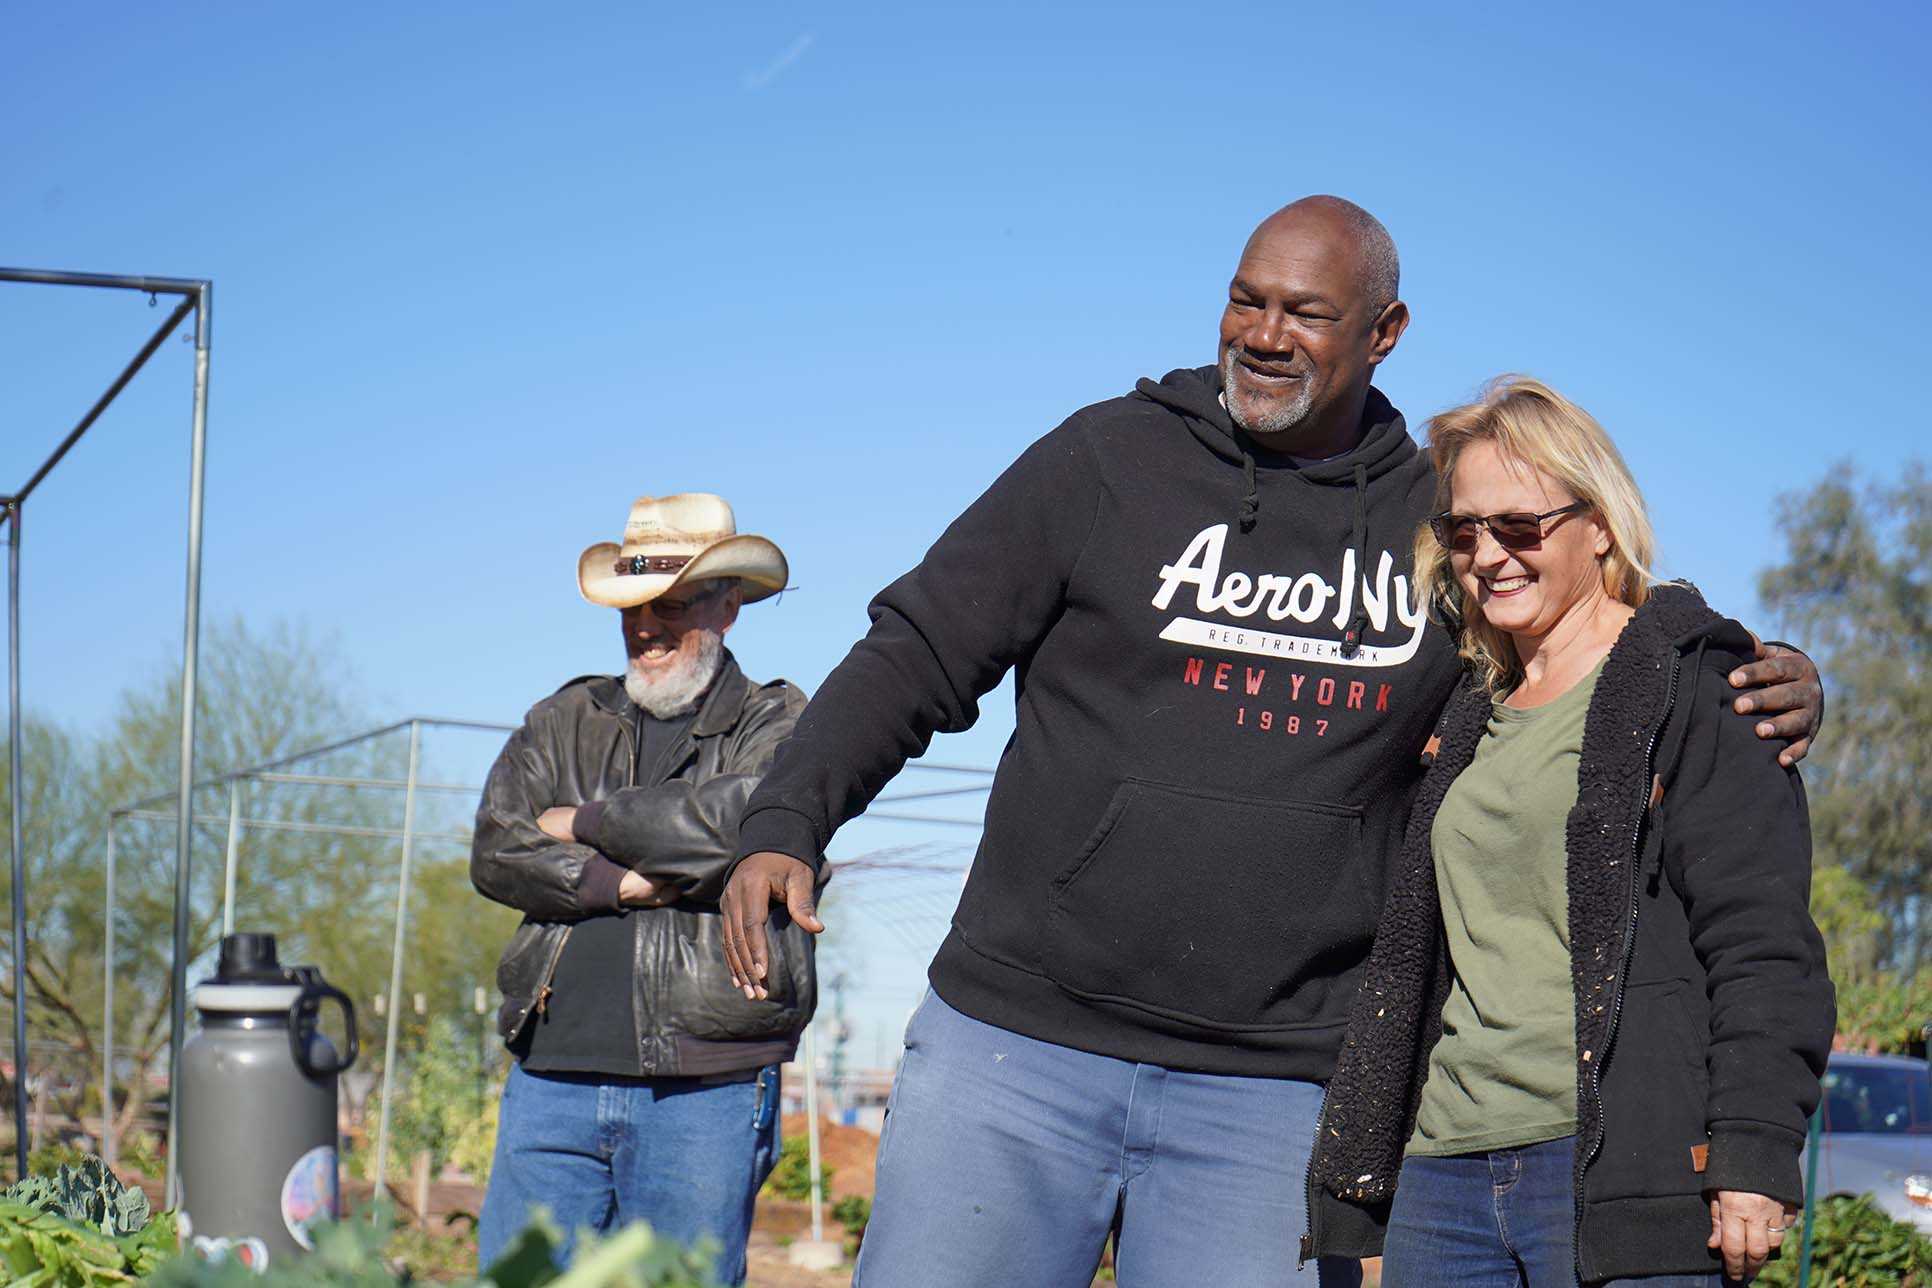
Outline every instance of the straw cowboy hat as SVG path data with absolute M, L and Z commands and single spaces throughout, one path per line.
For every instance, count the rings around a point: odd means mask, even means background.
M 620 609 L 645 604 L 688 582 L 717 578 L 738 578 L 745 603 L 755 602 L 783 590 L 788 578 L 788 562 L 778 546 L 762 536 L 737 534 L 732 507 L 721 497 L 706 493 L 685 493 L 660 498 L 640 497 L 632 504 L 622 543 L 603 542 L 590 546 L 580 557 L 577 576 L 581 595 L 592 603 Z

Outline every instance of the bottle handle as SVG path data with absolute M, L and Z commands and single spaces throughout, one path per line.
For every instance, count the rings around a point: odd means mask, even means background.
M 334 1076 L 350 1068 L 358 1057 L 359 1044 L 353 1004 L 344 993 L 323 981 L 318 968 L 311 966 L 291 967 L 290 972 L 302 986 L 302 992 L 291 1007 L 288 1028 L 291 1053 L 298 1068 L 308 1077 Z M 317 1031 L 321 1004 L 332 999 L 342 1008 L 346 1033 L 346 1048 L 333 1063 L 318 1065 L 311 1060 L 311 1045 Z

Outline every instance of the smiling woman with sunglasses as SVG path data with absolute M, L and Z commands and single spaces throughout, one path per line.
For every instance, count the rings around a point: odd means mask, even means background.
M 1387 1221 L 1383 1285 L 1708 1285 L 1751 1278 L 1780 1244 L 1801 1200 L 1798 1159 L 1834 1025 L 1833 1000 L 1819 935 L 1808 914 L 1810 845 L 1803 786 L 1732 708 L 1727 675 L 1755 652 L 1749 632 L 1712 612 L 1690 586 L 1652 582 L 1653 539 L 1642 498 L 1616 448 L 1590 415 L 1535 380 L 1511 376 L 1430 423 L 1439 511 L 1417 536 L 1416 575 L 1430 606 L 1455 634 L 1472 682 L 1445 711 L 1329 1095 L 1310 1181 L 1316 1248 Z

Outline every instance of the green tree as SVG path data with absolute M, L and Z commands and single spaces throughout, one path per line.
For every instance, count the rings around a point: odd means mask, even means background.
M 1888 923 L 1869 890 L 1846 868 L 1826 866 L 1814 871 L 1810 910 L 1826 942 L 1830 970 L 1837 993 L 1837 1034 L 1840 1044 L 1855 1050 L 1902 1053 L 1912 1050 L 1932 1012 L 1932 967 L 1912 972 L 1884 967 L 1880 953 Z
M 1875 964 L 1895 965 L 1911 978 L 1926 964 L 1932 916 L 1932 733 L 1932 478 L 1922 463 L 1912 462 L 1890 480 L 1864 483 L 1844 464 L 1810 490 L 1781 497 L 1778 512 L 1789 558 L 1760 574 L 1759 594 L 1789 636 L 1807 648 L 1827 680 L 1827 727 L 1804 769 L 1812 794 L 1813 833 L 1821 865 L 1842 866 L 1869 890 L 1883 919 L 1871 938 Z
M 57 1062 L 60 1076 L 41 1080 L 69 1119 L 98 1106 L 108 811 L 151 797 L 163 803 L 116 823 L 115 959 L 116 1119 L 123 1138 L 147 1105 L 145 1088 L 167 1059 L 176 831 L 173 817 L 178 739 L 179 670 L 163 666 L 125 691 L 107 728 L 90 738 L 33 717 L 26 720 L 23 807 L 28 924 L 27 1009 L 36 1067 Z M 372 1003 L 388 982 L 399 843 L 390 836 L 311 830 L 327 824 L 369 832 L 401 826 L 402 792 L 252 781 L 240 789 L 243 816 L 293 824 L 297 830 L 245 829 L 236 882 L 236 926 L 277 933 L 285 962 L 314 962 L 356 1002 L 366 1030 L 364 1068 L 379 1060 L 382 1042 Z M 204 778 L 327 743 L 372 727 L 337 652 L 300 629 L 282 627 L 260 632 L 234 620 L 205 631 L 197 729 L 198 771 Z M 412 896 L 405 993 L 425 992 L 436 1009 L 468 1008 L 473 984 L 491 978 L 495 954 L 517 918 L 468 892 L 462 846 L 450 842 L 472 801 L 422 808 Z M 191 868 L 190 985 L 207 973 L 219 935 L 229 791 L 216 786 L 197 791 Z M 401 779 L 406 768 L 407 736 L 400 733 L 291 767 L 302 774 Z M 10 943 L 0 942 L 0 982 L 12 979 Z M 10 824 L 0 801 L 0 829 Z

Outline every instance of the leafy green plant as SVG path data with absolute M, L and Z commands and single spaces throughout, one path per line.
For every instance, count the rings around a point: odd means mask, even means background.
M 61 1163 L 52 1175 L 32 1175 L 0 1194 L 0 1201 L 51 1213 L 93 1228 L 112 1240 L 140 1233 L 150 1222 L 150 1205 L 143 1191 L 124 1185 L 99 1158 L 83 1155 L 77 1167 Z
M 147 1199 L 141 1191 L 123 1185 L 100 1159 L 84 1155 L 78 1165 L 60 1164 L 52 1175 L 32 1175 L 0 1194 L 0 1267 L 15 1288 L 82 1288 L 138 1282 L 175 1253 L 178 1242 L 175 1223 L 171 1213 L 152 1219 Z
M 855 1255 L 862 1244 L 872 1205 L 870 1199 L 861 1195 L 848 1195 L 836 1201 L 831 1207 L 831 1216 L 845 1229 L 848 1255 Z
M 782 1198 L 796 1201 L 810 1199 L 811 1185 L 808 1141 L 800 1138 L 785 1138 L 781 1145 L 780 1155 L 763 1189 Z M 834 1170 L 821 1166 L 821 1185 L 828 1188 Z
M 0 1269 L 11 1288 L 93 1288 L 139 1282 L 175 1254 L 177 1239 L 172 1215 L 162 1214 L 136 1234 L 115 1238 L 54 1212 L 0 1199 Z
M 1841 1045 L 1852 1050 L 1912 1055 L 1923 1051 L 1924 1028 L 1932 1019 L 1932 965 L 1912 970 L 1883 968 L 1883 943 L 1888 924 L 1873 888 L 1843 867 L 1820 865 L 1814 870 L 1810 909 L 1826 943 L 1830 973 L 1837 991 L 1837 1037 Z
M 474 1230 L 402 1223 L 394 1230 L 383 1249 L 384 1258 L 400 1277 L 416 1282 L 465 1283 L 475 1279 L 477 1272 L 477 1242 Z
M 480 1056 L 474 1036 L 458 1020 L 440 1015 L 429 1020 L 423 1049 L 398 1072 L 398 1084 L 392 1109 L 391 1168 L 405 1167 L 418 1152 L 428 1151 L 433 1171 L 452 1161 L 481 1182 L 487 1178 L 488 1165 L 494 1149 L 497 1105 L 501 1090 L 501 1080 L 485 1083 L 479 1099 Z M 364 1114 L 373 1115 L 379 1111 L 380 1099 L 372 1096 Z
M 1853 1049 L 1892 1054 L 1910 1054 L 1924 1041 L 1923 1030 L 1932 1020 L 1932 967 L 1909 976 L 1901 972 L 1881 972 L 1872 977 L 1839 983 L 1837 996 L 1838 1028 L 1841 1040 Z
M 580 1235 L 572 1267 L 560 1272 L 554 1264 L 562 1236 L 553 1223 L 541 1217 L 521 1233 L 508 1252 L 480 1277 L 454 1280 L 467 1288 L 717 1288 L 708 1249 L 688 1250 L 656 1236 L 641 1222 L 602 1240 Z M 393 1264 L 397 1250 L 393 1219 L 386 1209 L 316 1229 L 316 1250 L 306 1257 L 271 1263 L 263 1274 L 231 1261 L 211 1264 L 184 1255 L 164 1266 L 147 1281 L 154 1288 L 393 1288 L 412 1281 L 409 1270 L 398 1271 Z
M 1912 1226 L 1890 1219 L 1868 1196 L 1826 1199 L 1814 1209 L 1812 1286 L 1826 1288 L 1932 1288 L 1932 1241 Z M 1795 1228 L 1786 1238 L 1783 1256 L 1765 1269 L 1756 1282 L 1764 1288 L 1794 1288 L 1798 1281 L 1802 1231 Z
M 832 1218 L 845 1228 L 850 1235 L 861 1236 L 869 1222 L 871 1200 L 861 1195 L 848 1195 L 835 1202 L 831 1209 Z
M 450 1161 L 481 1186 L 486 1185 L 494 1153 L 499 1119 L 499 1108 L 502 1090 L 502 1078 L 489 1082 L 480 1115 L 472 1115 L 460 1125 L 450 1148 Z

